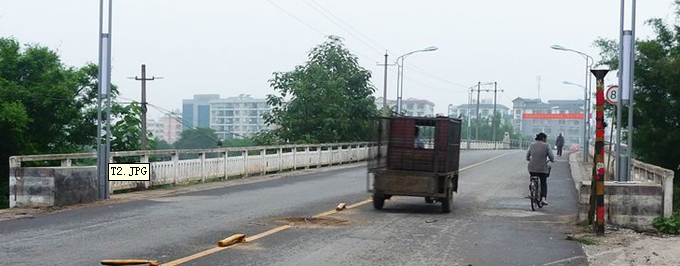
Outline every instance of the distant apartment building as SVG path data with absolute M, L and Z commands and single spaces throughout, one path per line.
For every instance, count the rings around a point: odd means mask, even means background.
M 182 108 L 183 130 L 188 128 L 203 127 L 207 128 L 210 127 L 210 101 L 214 100 L 218 100 L 221 96 L 218 94 L 198 94 L 194 95 L 193 99 L 187 99 L 183 100 L 182 104 Z
M 167 115 L 160 118 L 161 124 L 162 122 L 163 128 L 164 140 L 169 143 L 173 143 L 180 138 L 183 127 L 181 119 L 181 115 Z M 180 114 L 177 110 L 176 114 Z
M 162 121 L 158 121 L 154 119 L 147 119 L 147 132 L 152 134 L 153 138 L 159 140 L 164 140 L 165 138 L 164 125 L 163 127 Z
M 467 118 L 468 114 L 471 119 L 477 119 L 477 108 L 479 108 L 479 114 L 480 118 L 489 118 L 493 115 L 494 109 L 494 103 L 490 100 L 481 100 L 478 107 L 475 100 L 472 104 L 464 104 L 457 106 L 449 106 L 448 112 L 450 117 L 454 117 Z M 502 118 L 501 123 L 510 123 L 512 117 L 509 114 L 509 108 L 504 105 L 500 104 L 496 104 L 496 112 L 500 114 Z
M 432 102 L 427 100 L 411 98 L 402 100 L 402 110 L 405 116 L 424 117 L 432 117 L 435 115 L 434 108 L 435 104 Z M 379 111 L 383 108 L 383 98 L 376 98 L 376 105 Z M 393 110 L 396 110 L 396 100 L 388 100 L 387 103 L 388 107 Z
M 221 99 L 215 99 L 210 101 L 210 127 L 215 130 L 219 138 L 224 139 L 238 139 L 252 137 L 254 134 L 267 128 L 262 115 L 270 111 L 270 107 L 267 103 L 266 99 L 261 99 L 251 98 L 250 95 L 238 95 L 240 96 Z
M 539 132 L 543 132 L 547 134 L 550 140 L 554 140 L 561 132 L 565 137 L 565 145 L 581 144 L 583 136 L 583 129 L 584 109 L 583 100 L 550 100 L 546 103 L 538 99 L 517 98 L 513 100 L 513 124 L 515 131 L 520 133 L 525 136 L 533 136 Z

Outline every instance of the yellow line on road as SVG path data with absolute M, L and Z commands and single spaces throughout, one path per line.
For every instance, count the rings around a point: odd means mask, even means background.
M 243 244 L 239 243 L 230 246 L 224 247 L 216 247 L 205 250 L 186 257 L 181 258 L 167 263 L 162 264 L 162 266 L 174 266 L 178 265 L 197 259 L 204 257 L 229 248 L 238 246 Z M 292 225 L 284 225 L 277 227 L 255 235 L 250 237 L 246 237 L 245 242 L 251 242 L 264 237 L 292 228 Z M 355 208 L 373 201 L 371 199 L 367 199 L 353 204 L 348 206 L 347 205 L 347 209 Z M 338 212 L 334 208 L 333 210 L 318 214 L 313 216 L 315 218 L 331 215 Z
M 175 266 L 213 254 L 223 250 L 242 245 L 242 243 L 238 243 L 227 247 L 216 247 L 205 250 L 186 257 L 180 258 L 170 262 L 162 264 L 162 266 Z M 270 235 L 292 228 L 292 225 L 284 225 L 277 227 L 255 235 L 250 237 L 246 237 L 245 242 L 251 242 Z M 459 172 L 462 172 L 510 154 L 517 153 L 515 152 L 510 152 L 489 159 L 460 169 Z M 347 206 L 347 209 L 355 208 L 372 202 L 371 198 Z M 316 218 L 328 216 L 339 212 L 334 209 L 312 216 L 312 217 Z

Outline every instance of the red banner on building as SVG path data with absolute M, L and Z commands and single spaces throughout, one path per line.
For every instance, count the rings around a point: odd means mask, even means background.
M 523 114 L 522 118 L 525 119 L 539 119 L 558 120 L 580 120 L 584 119 L 584 114 L 582 113 L 559 114 L 551 114 L 542 113 L 538 114 Z

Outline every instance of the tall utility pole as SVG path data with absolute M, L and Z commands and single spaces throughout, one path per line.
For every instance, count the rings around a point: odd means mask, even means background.
M 627 176 L 627 181 L 631 181 L 632 171 L 633 149 L 633 133 L 634 97 L 634 90 L 635 46 L 635 31 L 636 9 L 636 0 L 632 0 L 631 34 L 629 44 L 630 42 L 630 53 L 629 78 L 628 82 L 629 86 L 628 89 L 630 90 L 629 95 L 628 109 L 629 113 L 628 115 L 627 154 L 628 159 Z
M 387 103 L 387 97 L 388 77 L 388 66 L 393 66 L 396 64 L 388 64 L 388 54 L 386 50 L 385 56 L 384 54 L 385 60 L 384 64 L 378 64 L 378 66 L 384 66 L 384 81 L 383 102 L 383 112 L 384 116 L 389 116 L 389 113 L 390 109 Z
M 479 134 L 480 120 L 480 94 L 482 91 L 487 92 L 491 92 L 495 90 L 484 89 L 484 90 L 481 89 L 481 85 L 490 85 L 495 83 L 486 83 L 482 84 L 481 82 L 478 82 L 477 87 L 477 89 L 471 88 L 471 93 L 475 91 L 477 91 L 477 95 L 476 114 L 476 121 L 477 119 L 476 125 L 475 136 L 475 140 L 479 140 L 478 132 Z
M 494 149 L 498 148 L 497 147 L 496 140 L 496 129 L 497 125 L 495 124 L 496 116 L 497 95 L 497 93 L 499 90 L 497 88 L 497 82 L 494 82 L 494 105 L 492 123 L 492 131 L 493 137 L 492 135 L 492 140 L 494 143 Z M 500 92 L 503 92 L 503 90 L 500 90 Z M 502 115 L 501 118 L 502 120 Z
M 110 80 L 111 74 L 111 39 L 112 17 L 112 0 L 100 0 L 99 33 L 99 54 L 98 93 L 98 126 L 96 135 L 97 137 L 97 163 L 98 185 L 98 193 L 99 199 L 109 199 L 109 194 L 108 169 L 110 146 L 110 122 L 111 92 L 110 94 L 111 84 Z M 102 108 L 104 99 L 106 102 L 106 110 L 105 114 Z M 102 115 L 105 116 L 106 125 L 103 125 Z M 105 140 L 103 144 L 102 141 L 103 136 Z
M 477 123 L 475 136 L 475 140 L 478 140 L 478 135 L 480 124 L 480 114 L 479 116 L 480 110 L 479 111 L 480 103 L 480 98 L 481 82 L 478 82 L 477 95 L 476 115 Z
M 147 111 L 146 90 L 146 81 L 152 81 L 156 79 L 160 79 L 162 77 L 157 77 L 153 76 L 150 78 L 146 78 L 146 68 L 145 64 L 141 64 L 141 78 L 136 76 L 134 79 L 141 82 L 141 110 L 142 108 L 141 119 L 142 124 L 141 149 L 143 150 L 147 150 L 147 122 L 146 115 Z
M 630 30 L 625 30 L 624 24 L 625 16 L 625 0 L 621 0 L 620 13 L 620 32 L 619 55 L 620 60 L 619 69 L 619 86 L 618 93 L 621 97 L 617 105 L 617 169 L 617 180 L 622 181 L 630 181 L 632 166 L 632 157 L 633 141 L 632 137 L 633 131 L 634 91 L 633 87 L 634 83 L 635 41 L 636 0 L 632 0 Z M 625 155 L 621 148 L 621 143 L 623 139 L 620 133 L 622 125 L 621 117 L 621 109 L 627 102 L 629 109 L 627 140 L 627 146 Z

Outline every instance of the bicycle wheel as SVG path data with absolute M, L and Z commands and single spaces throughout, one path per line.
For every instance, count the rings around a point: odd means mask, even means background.
M 536 196 L 535 198 L 537 188 L 535 180 L 532 180 L 531 179 L 529 187 L 530 193 L 529 199 L 530 198 L 531 207 L 532 211 L 535 211 L 537 206 L 536 203 Z

